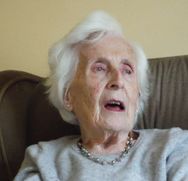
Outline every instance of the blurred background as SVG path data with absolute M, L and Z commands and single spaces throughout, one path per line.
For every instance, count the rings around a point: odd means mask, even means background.
M 98 9 L 106 11 L 117 19 L 122 24 L 126 36 L 131 39 L 139 43 L 143 48 L 148 58 L 163 57 L 188 54 L 188 0 L 76 0 L 0 0 L 0 71 L 9 69 L 26 71 L 41 76 L 47 76 L 49 71 L 47 63 L 48 55 L 48 49 L 53 43 L 61 38 L 66 34 L 79 22 L 91 12 Z

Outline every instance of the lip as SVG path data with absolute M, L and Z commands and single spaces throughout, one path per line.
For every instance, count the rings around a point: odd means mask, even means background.
M 110 99 L 106 101 L 105 101 L 103 106 L 105 110 L 113 112 L 125 112 L 126 108 L 124 102 L 118 99 Z M 119 102 L 117 103 L 121 105 L 119 107 L 117 106 L 113 106 L 115 107 L 111 106 L 108 106 L 106 105 L 113 102 Z M 122 107 L 123 107 L 123 109 L 119 108 Z

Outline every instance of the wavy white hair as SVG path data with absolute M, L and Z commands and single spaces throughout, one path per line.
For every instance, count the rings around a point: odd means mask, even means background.
M 77 67 L 79 60 L 79 50 L 77 45 L 85 43 L 92 43 L 97 41 L 103 38 L 106 34 L 110 33 L 118 35 L 123 37 L 123 33 L 120 24 L 112 17 L 102 11 L 96 11 L 89 16 L 82 22 L 73 29 L 69 34 L 59 41 L 53 45 L 49 51 L 49 58 L 50 74 L 47 82 L 49 98 L 53 105 L 59 110 L 60 114 L 64 120 L 72 124 L 78 124 L 76 117 L 73 112 L 67 111 L 64 101 L 64 97 L 74 77 Z M 136 56 L 137 62 L 137 67 L 139 87 L 140 94 L 137 114 L 142 112 L 145 103 L 148 97 L 148 77 L 147 73 L 148 67 L 148 63 L 145 55 L 142 49 L 136 44 L 132 42 L 128 41 L 128 42 L 132 47 Z

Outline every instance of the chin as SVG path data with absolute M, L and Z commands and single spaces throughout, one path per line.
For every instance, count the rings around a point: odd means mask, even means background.
M 120 132 L 124 131 L 127 132 L 131 131 L 133 127 L 132 124 L 128 124 L 128 123 L 124 121 L 126 120 L 121 121 L 123 120 L 119 120 L 115 119 L 117 120 L 108 120 L 107 119 L 105 128 L 108 130 L 119 132 L 122 131 Z

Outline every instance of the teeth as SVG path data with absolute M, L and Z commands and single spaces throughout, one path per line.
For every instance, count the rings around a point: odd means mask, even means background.
M 125 108 L 122 102 L 120 101 L 113 100 L 109 100 L 105 106 L 106 107 L 110 107 L 114 106 L 112 107 L 117 107 L 117 106 L 122 110 L 126 109 Z
M 120 105 L 121 103 L 118 101 L 110 101 L 111 105 L 112 104 Z

